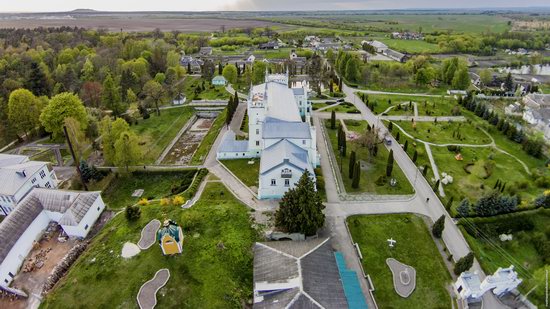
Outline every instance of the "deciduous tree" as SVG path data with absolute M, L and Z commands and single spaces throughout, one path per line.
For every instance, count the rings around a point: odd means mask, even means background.
M 63 134 L 63 126 L 66 118 L 72 117 L 78 122 L 83 130 L 87 128 L 87 112 L 80 98 L 74 94 L 65 92 L 52 97 L 48 105 L 45 107 L 40 116 L 40 120 L 46 131 L 51 133 L 55 139 Z
M 128 172 L 129 166 L 137 164 L 142 156 L 140 147 L 138 143 L 138 139 L 134 132 L 128 130 L 120 135 L 118 139 L 115 143 L 115 163 L 117 167 L 124 167 L 127 173 Z
M 10 126 L 19 136 L 26 136 L 27 133 L 32 133 L 40 124 L 39 117 L 44 107 L 41 100 L 39 100 L 31 91 L 24 89 L 17 89 L 10 93 L 8 104 L 8 109 L 7 113 Z

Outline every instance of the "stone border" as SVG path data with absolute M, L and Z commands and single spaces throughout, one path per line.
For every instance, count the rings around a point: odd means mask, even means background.
M 161 226 L 161 222 L 157 219 L 152 219 L 142 230 L 140 239 L 137 244 L 138 246 L 141 250 L 145 250 L 151 247 L 156 241 L 156 233 Z M 149 231 L 149 227 L 155 225 L 156 225 L 156 228 L 154 228 L 153 237 L 151 242 L 150 243 L 142 244 L 142 240 L 143 242 L 145 237 L 146 237 L 144 233 Z
M 392 273 L 392 278 L 394 289 L 399 296 L 406 298 L 410 296 L 414 291 L 416 287 L 416 271 L 413 267 L 400 262 L 393 258 L 387 258 L 386 261 L 387 266 L 389 267 Z M 403 278 L 400 274 L 405 270 L 410 270 L 410 276 L 406 279 L 410 280 L 406 283 L 403 283 Z M 412 287 L 408 286 L 412 283 Z M 395 272 L 399 271 L 399 273 Z
M 159 289 L 166 285 L 170 277 L 170 272 L 168 269 L 164 268 L 163 269 L 159 269 L 155 274 L 153 278 L 144 283 L 140 288 L 136 297 L 138 304 L 138 306 L 142 309 L 151 309 L 155 307 L 157 303 L 157 299 L 156 295 Z M 153 282 L 157 279 L 157 276 L 162 272 L 167 272 L 167 277 L 164 282 L 161 282 L 161 284 L 157 286 L 153 295 L 154 299 L 154 304 L 150 307 L 145 307 L 141 304 L 140 300 L 140 296 L 144 287 L 148 284 L 152 283 Z

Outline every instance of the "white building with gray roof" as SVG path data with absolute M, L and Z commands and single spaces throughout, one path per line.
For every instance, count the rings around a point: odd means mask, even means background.
M 32 188 L 38 187 L 45 188 L 57 188 L 57 179 L 53 169 L 49 168 L 49 162 L 31 161 L 28 156 L 18 155 L 0 154 L 0 215 L 6 216 L 16 207 L 17 203 L 21 200 L 30 192 Z
M 307 99 L 307 91 L 304 87 L 289 88 L 288 72 L 284 74 L 278 74 L 266 75 L 264 83 L 252 87 L 249 96 L 247 108 L 249 120 L 249 133 L 248 140 L 236 140 L 235 133 L 229 131 L 218 149 L 217 158 L 221 160 L 228 159 L 251 158 L 260 158 L 260 169 L 258 195 L 259 199 L 281 198 L 288 189 L 293 187 L 303 173 L 307 170 L 314 176 L 313 169 L 319 165 L 320 160 L 316 145 L 316 134 L 315 129 L 311 123 L 311 104 Z
M 33 246 L 34 241 L 38 241 L 51 221 L 58 223 L 69 237 L 75 237 L 82 238 L 86 237 L 91 228 L 101 214 L 105 207 L 99 192 L 91 192 L 69 191 L 39 188 L 35 188 L 24 197 L 13 211 L 0 223 L 0 286 L 8 286 L 14 278 Z

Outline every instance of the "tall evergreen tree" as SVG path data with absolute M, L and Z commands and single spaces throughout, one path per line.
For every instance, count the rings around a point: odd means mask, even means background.
M 388 131 L 391 133 L 393 129 L 393 124 L 391 121 L 388 126 Z
M 455 264 L 454 271 L 455 275 L 459 275 L 463 272 L 468 271 L 473 265 L 474 260 L 474 256 L 472 252 L 470 252 L 465 256 L 459 259 L 459 261 Z
M 275 225 L 288 233 L 302 233 L 308 236 L 313 235 L 324 225 L 325 219 L 325 214 L 321 211 L 325 208 L 318 193 L 315 189 L 315 185 L 313 181 L 310 173 L 306 170 L 294 188 L 292 188 L 286 192 L 281 201 L 278 209 L 275 214 Z
M 405 152 L 407 151 L 408 147 L 408 140 L 406 140 L 403 148 Z
M 37 96 L 49 95 L 50 90 L 48 80 L 46 75 L 40 66 L 37 62 L 33 61 L 31 64 L 27 83 L 27 87 L 31 92 Z
M 354 176 L 354 170 L 356 158 L 356 153 L 355 151 L 351 151 L 349 161 L 349 166 L 348 171 L 349 177 L 351 180 Z
M 415 162 L 415 165 L 418 157 L 418 152 L 415 148 L 415 152 L 414 152 L 412 160 L 414 164 Z
M 441 238 L 445 225 L 445 215 L 442 215 L 441 217 L 437 219 L 432 227 L 432 232 L 433 236 L 437 238 Z
M 360 178 L 360 171 L 361 173 L 360 162 L 358 161 L 356 161 L 354 165 L 354 169 L 352 183 L 352 188 L 356 189 L 359 188 Z
M 331 125 L 331 129 L 333 129 L 333 131 L 336 127 L 336 114 L 334 110 L 331 113 L 331 119 L 330 123 Z
M 389 177 L 392 175 L 394 160 L 393 153 L 393 149 L 391 149 L 389 154 L 387 163 L 386 172 L 386 176 Z

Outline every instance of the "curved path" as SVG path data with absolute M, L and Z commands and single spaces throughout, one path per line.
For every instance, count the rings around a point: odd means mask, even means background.
M 141 287 L 139 291 L 137 296 L 137 300 L 138 304 L 141 309 L 153 309 L 157 303 L 157 299 L 156 295 L 159 289 L 163 287 L 167 283 L 170 276 L 170 273 L 168 269 L 161 269 L 156 272 L 154 277 L 150 280 L 144 283 Z
M 152 219 L 142 230 L 140 239 L 137 245 L 140 249 L 145 250 L 149 248 L 155 243 L 156 239 L 156 233 L 160 227 L 161 226 L 161 222 L 156 219 Z
M 414 290 L 416 286 L 416 270 L 412 267 L 408 265 L 404 264 L 393 258 L 386 259 L 386 263 L 390 269 L 392 274 L 394 288 L 397 294 L 402 297 L 406 298 L 410 296 Z

